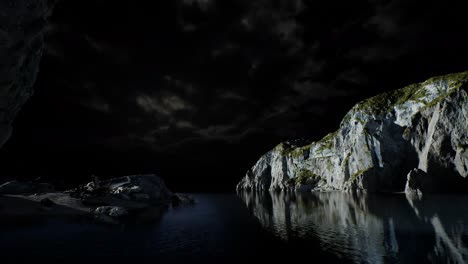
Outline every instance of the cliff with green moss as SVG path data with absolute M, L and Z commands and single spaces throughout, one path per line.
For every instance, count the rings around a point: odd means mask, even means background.
M 307 144 L 297 141 L 283 142 L 260 158 L 238 185 L 237 190 L 301 190 L 306 191 L 347 190 L 388 191 L 427 192 L 464 191 L 468 190 L 468 153 L 467 149 L 468 139 L 468 71 L 429 79 L 427 81 L 375 96 L 356 104 L 344 117 L 337 131 L 329 134 L 319 141 Z

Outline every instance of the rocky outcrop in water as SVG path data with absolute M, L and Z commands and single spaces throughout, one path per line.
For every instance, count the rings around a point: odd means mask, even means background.
M 166 186 L 162 179 L 154 175 L 135 175 L 131 176 L 128 176 L 116 178 L 104 181 L 95 180 L 85 185 L 72 190 L 70 192 L 81 197 L 83 199 L 89 203 L 93 202 L 96 203 L 104 202 L 104 200 L 120 200 L 138 202 L 149 204 L 161 204 L 171 202 L 174 195 Z
M 0 185 L 0 203 L 6 199 L 4 208 L 0 208 L 0 216 L 5 217 L 12 216 L 16 217 L 45 215 L 46 216 L 90 216 L 100 222 L 110 223 L 133 222 L 137 219 L 139 223 L 153 221 L 160 218 L 168 206 L 181 206 L 193 204 L 194 200 L 190 195 L 172 193 L 166 186 L 162 179 L 154 175 L 133 175 L 100 181 L 96 178 L 91 182 L 68 191 L 62 192 L 56 192 L 50 184 L 42 183 L 23 183 L 15 181 Z
M 33 85 L 36 79 L 44 46 L 44 36 L 47 24 L 46 19 L 50 15 L 53 4 L 51 0 L 0 0 L 0 147 L 7 141 L 11 134 L 13 121 L 20 109 L 33 93 Z
M 468 182 L 465 178 L 468 174 L 468 71 L 430 79 L 422 83 L 414 84 L 401 89 L 379 95 L 358 103 L 347 114 L 342 121 L 338 130 L 325 136 L 322 140 L 308 144 L 298 141 L 283 142 L 260 158 L 237 186 L 237 190 L 316 190 L 320 191 L 335 190 L 402 191 L 408 186 L 407 181 L 409 172 L 418 168 L 422 173 L 417 173 L 417 179 L 411 176 L 409 186 L 418 185 L 419 192 L 468 191 Z

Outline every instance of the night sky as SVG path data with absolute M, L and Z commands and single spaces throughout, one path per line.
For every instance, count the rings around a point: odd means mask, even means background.
M 260 156 L 283 140 L 301 138 L 316 140 L 337 128 L 342 117 L 357 102 L 370 96 L 439 75 L 468 70 L 468 30 L 466 1 L 394 1 L 374 0 L 362 1 L 252 0 L 178 0 L 136 1 L 77 0 L 73 1 L 59 1 L 51 18 L 46 47 L 34 96 L 23 109 L 17 119 L 13 136 L 1 151 L 2 177 L 36 178 L 40 176 L 67 183 L 88 181 L 91 174 L 107 177 L 141 173 L 155 173 L 163 177 L 171 188 L 177 191 L 217 191 L 234 190 L 235 185 Z

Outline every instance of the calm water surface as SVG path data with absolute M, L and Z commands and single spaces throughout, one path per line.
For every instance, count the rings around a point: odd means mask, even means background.
M 304 257 L 312 262 L 343 263 L 422 263 L 426 262 L 441 263 L 462 263 L 468 259 L 468 219 L 468 196 L 430 196 L 418 201 L 409 200 L 403 195 L 362 195 L 332 192 L 306 195 L 292 195 L 261 193 L 217 194 L 193 194 L 198 201 L 194 206 L 182 208 L 171 208 L 155 223 L 142 225 L 110 226 L 59 219 L 51 219 L 29 223 L 3 224 L 0 228 L 0 248 L 3 257 L 16 258 L 37 257 L 70 259 L 70 256 L 99 256 L 111 258 L 143 258 L 153 263 L 176 262 L 182 259 L 222 262 L 241 261 L 249 258 L 272 259 L 288 259 Z

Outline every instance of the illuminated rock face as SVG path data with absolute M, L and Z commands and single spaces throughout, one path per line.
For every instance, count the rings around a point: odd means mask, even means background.
M 293 141 L 283 142 L 260 158 L 238 185 L 237 190 L 348 190 L 361 189 L 369 191 L 403 191 L 407 182 L 407 174 L 415 168 L 424 172 L 427 177 L 421 187 L 420 192 L 456 191 L 466 191 L 468 186 L 465 179 L 468 174 L 468 71 L 430 79 L 422 83 L 410 85 L 404 88 L 370 98 L 355 105 L 347 114 L 342 121 L 339 129 L 320 140 L 309 144 Z
M 0 147 L 7 141 L 11 134 L 12 129 L 11 125 L 20 109 L 33 93 L 33 85 L 36 79 L 44 45 L 44 35 L 47 25 L 46 20 L 51 11 L 52 1 L 42 0 L 0 0 L 0 107 Z

